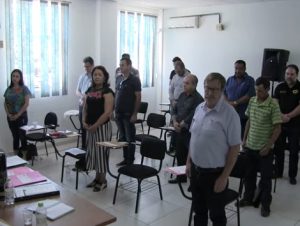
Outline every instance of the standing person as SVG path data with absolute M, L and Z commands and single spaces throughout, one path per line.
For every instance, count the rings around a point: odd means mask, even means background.
M 188 158 L 186 164 L 186 174 L 191 177 L 192 200 L 193 210 L 195 214 L 194 221 L 194 226 L 208 226 L 208 212 L 213 225 L 225 226 L 227 221 L 225 213 L 226 192 L 228 184 L 228 178 L 235 163 L 239 152 L 241 140 L 241 129 L 239 117 L 234 108 L 225 101 L 223 94 L 226 80 L 220 73 L 210 73 L 205 79 L 204 84 L 205 98 L 205 102 L 200 104 L 196 109 L 190 129 L 191 135 Z
M 116 121 L 119 131 L 119 140 L 128 142 L 130 144 L 128 146 L 123 148 L 123 154 L 124 160 L 117 164 L 117 166 L 128 165 L 133 164 L 134 160 L 135 148 L 135 137 L 136 131 L 134 122 L 137 120 L 137 114 L 140 106 L 141 100 L 141 83 L 139 77 L 135 76 L 131 73 L 131 66 L 132 64 L 130 58 L 122 58 L 120 61 L 120 67 L 122 74 L 116 78 L 116 90 L 115 113 L 115 117 Z
M 82 149 L 85 150 L 86 148 L 86 131 L 83 126 L 82 119 L 83 105 L 84 101 L 83 100 L 86 92 L 91 85 L 91 82 L 92 78 L 91 73 L 93 69 L 94 65 L 94 61 L 92 57 L 88 56 L 83 59 L 83 63 L 85 71 L 79 78 L 76 90 L 76 94 L 79 98 L 79 117 L 81 133 Z
M 243 138 L 245 127 L 247 121 L 247 117 L 245 116 L 245 112 L 247 108 L 248 104 L 249 101 L 251 97 L 255 96 L 255 87 L 254 83 L 255 83 L 253 78 L 247 74 L 246 69 L 246 65 L 245 61 L 241 60 L 237 60 L 234 65 L 235 70 L 235 74 L 233 76 L 229 77 L 226 83 L 225 88 L 225 93 L 224 91 L 225 96 L 230 104 L 235 108 L 240 117 L 241 127 L 242 131 L 241 132 L 241 137 Z
M 113 112 L 114 104 L 114 95 L 113 91 L 109 87 L 109 74 L 103 66 L 96 66 L 92 71 L 92 85 L 86 92 L 84 108 L 83 115 L 83 125 L 87 132 L 87 142 L 86 165 L 88 170 L 96 170 L 96 178 L 86 187 L 93 187 L 95 192 L 99 191 L 107 187 L 106 175 L 107 167 L 105 159 L 105 147 L 101 147 L 96 144 L 96 142 L 110 141 L 112 136 L 112 126 L 110 120 L 110 118 Z
M 174 107 L 177 101 L 179 96 L 183 91 L 183 80 L 185 76 L 186 76 L 191 73 L 185 69 L 185 66 L 183 62 L 181 61 L 176 61 L 175 66 L 175 71 L 176 73 L 172 79 L 170 83 L 169 90 L 169 99 L 171 104 L 171 108 Z
M 197 89 L 198 80 L 197 76 L 190 74 L 185 77 L 183 81 L 184 85 L 184 92 L 179 95 L 178 101 L 173 110 L 172 115 L 173 127 L 174 125 L 176 136 L 176 149 L 175 147 L 176 152 L 177 164 L 179 166 L 185 165 L 186 163 L 188 153 L 188 149 L 190 138 L 190 134 L 189 130 L 195 110 L 198 105 L 204 101 L 202 96 L 197 92 L 196 87 Z M 177 183 L 179 179 L 181 182 L 186 182 L 187 180 L 186 176 L 180 176 L 172 180 L 169 180 L 169 183 Z
M 278 101 L 282 116 L 283 121 L 281 133 L 275 144 L 274 151 L 276 156 L 277 176 L 282 177 L 284 168 L 284 152 L 286 148 L 286 138 L 288 138 L 289 149 L 290 153 L 289 158 L 289 169 L 288 173 L 290 184 L 295 185 L 297 182 L 296 178 L 298 170 L 299 149 L 300 125 L 300 82 L 297 80 L 298 76 L 299 70 L 297 66 L 292 64 L 287 66 L 285 73 L 285 82 L 281 83 L 276 87 L 275 92 L 274 98 Z
M 180 57 L 177 56 L 172 59 L 174 69 L 170 72 L 169 81 L 170 84 L 172 80 L 176 73 L 175 66 L 176 66 L 176 62 L 181 61 L 179 62 L 183 62 Z M 186 70 L 190 73 L 190 72 L 187 68 Z
M 256 187 L 257 172 L 259 169 L 261 176 L 258 190 L 259 195 L 258 196 L 261 203 L 261 216 L 266 217 L 270 216 L 270 207 L 272 198 L 271 194 L 273 169 L 273 153 L 272 148 L 280 133 L 282 120 L 278 103 L 269 96 L 270 83 L 266 78 L 260 77 L 255 81 L 256 96 L 251 98 L 247 107 L 246 114 L 249 118 L 246 124 L 243 142 L 244 150 L 249 162 L 249 166 L 245 178 L 245 190 L 243 198 L 240 202 L 240 207 L 251 205 L 253 205 L 254 194 Z
M 140 75 L 138 69 L 135 68 L 131 66 L 130 73 L 135 76 L 140 77 Z M 122 74 L 121 69 L 119 66 L 116 70 L 115 75 L 115 77 L 117 77 Z M 130 59 L 130 55 L 127 53 L 123 53 L 121 59 L 127 58 Z
M 13 148 L 15 154 L 20 154 L 20 139 L 21 141 L 21 148 L 24 148 L 26 145 L 25 132 L 19 129 L 22 126 L 27 125 L 28 121 L 27 109 L 29 105 L 29 99 L 31 94 L 30 91 L 24 83 L 22 71 L 18 69 L 14 69 L 11 73 L 11 81 L 9 86 L 6 90 L 4 94 L 5 101 L 4 105 L 7 116 L 7 121 L 13 137 Z

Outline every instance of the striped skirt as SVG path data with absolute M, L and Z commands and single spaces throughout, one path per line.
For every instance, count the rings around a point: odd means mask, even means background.
M 91 132 L 87 131 L 87 137 L 86 146 L 87 150 L 86 155 L 86 168 L 89 170 L 94 170 L 99 173 L 106 173 L 107 169 L 105 158 L 106 147 L 101 147 L 96 144 L 96 142 L 109 141 L 111 140 L 112 136 L 112 127 L 111 122 L 108 122 L 104 124 L 100 126 L 99 126 L 95 132 Z

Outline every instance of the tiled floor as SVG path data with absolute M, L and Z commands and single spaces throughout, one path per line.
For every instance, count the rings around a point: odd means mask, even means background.
M 93 180 L 94 172 L 88 175 L 81 173 L 79 177 L 79 187 L 77 191 L 75 189 L 75 173 L 73 172 L 68 176 L 66 176 L 63 184 L 60 183 L 61 167 L 62 162 L 60 157 L 57 161 L 52 149 L 49 149 L 49 156 L 43 155 L 44 151 L 40 150 L 41 155 L 35 163 L 33 168 L 38 170 L 57 183 L 69 189 L 110 213 L 117 217 L 117 222 L 111 225 L 118 226 L 164 226 L 168 225 L 177 226 L 184 226 L 188 225 L 188 221 L 190 205 L 190 201 L 183 198 L 177 185 L 172 185 L 167 182 L 170 176 L 169 173 L 161 172 L 161 178 L 163 194 L 163 202 L 159 197 L 158 189 L 154 188 L 142 193 L 140 202 L 138 215 L 134 213 L 136 195 L 132 192 L 120 189 L 119 188 L 116 204 L 112 204 L 113 195 L 115 183 L 115 179 L 108 176 L 108 187 L 104 191 L 94 192 L 89 188 L 85 188 L 86 184 Z M 293 226 L 300 225 L 300 183 L 294 186 L 290 185 L 286 176 L 278 180 L 276 193 L 273 193 L 273 200 L 271 208 L 271 215 L 267 218 L 262 218 L 258 209 L 250 207 L 241 209 L 241 226 Z M 122 154 L 121 150 L 113 150 L 111 153 L 110 164 L 113 172 L 116 172 L 115 164 L 122 159 Z M 63 143 L 58 145 L 59 150 L 63 150 L 76 144 L 75 142 Z M 237 225 L 235 215 L 228 218 L 228 225 Z M 172 159 L 166 155 L 163 168 L 172 164 Z M 237 179 L 231 179 L 230 183 L 230 187 L 237 189 L 238 183 Z M 124 177 L 120 177 L 123 184 L 131 179 Z M 137 150 L 136 157 L 136 161 L 139 161 L 139 155 Z M 75 164 L 71 158 L 65 161 Z

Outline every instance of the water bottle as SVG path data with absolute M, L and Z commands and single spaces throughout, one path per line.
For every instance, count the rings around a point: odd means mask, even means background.
M 36 226 L 45 226 L 49 225 L 47 223 L 47 211 L 45 207 L 44 206 L 43 202 L 38 202 L 38 205 L 35 212 L 36 222 Z
M 6 180 L 4 188 L 5 192 L 5 198 L 4 202 L 6 206 L 14 205 L 14 187 L 12 182 L 8 177 L 7 180 Z

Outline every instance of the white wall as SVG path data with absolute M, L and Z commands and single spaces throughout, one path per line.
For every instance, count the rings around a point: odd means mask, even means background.
M 47 112 L 52 111 L 58 115 L 61 128 L 72 128 L 71 124 L 68 119 L 63 119 L 63 113 L 69 109 L 78 109 L 77 99 L 75 96 L 75 91 L 79 75 L 83 72 L 83 67 L 82 60 L 84 57 L 89 55 L 95 58 L 95 64 L 99 63 L 100 60 L 97 54 L 96 43 L 96 39 L 95 24 L 97 12 L 97 2 L 94 0 L 72 0 L 70 7 L 69 53 L 68 91 L 68 95 L 59 97 L 39 98 L 31 99 L 28 110 L 30 122 L 35 121 L 42 123 L 45 115 Z M 8 152 L 12 151 L 12 137 L 6 121 L 6 115 L 3 106 L 4 99 L 3 94 L 7 86 L 6 79 L 10 77 L 10 73 L 5 73 L 5 63 L 4 48 L 0 50 L 0 73 L 2 82 L 0 84 L 0 148 Z M 0 40 L 4 40 L 4 0 L 0 0 L 0 22 L 1 26 L 0 31 Z
M 240 4 L 200 8 L 192 8 L 165 10 L 164 19 L 164 49 L 163 88 L 162 99 L 168 100 L 167 86 L 168 88 L 168 76 L 172 68 L 172 63 L 171 61 L 174 56 L 181 56 L 187 68 L 197 75 L 199 79 L 198 89 L 203 95 L 203 79 L 208 73 L 213 71 L 222 73 L 226 77 L 233 74 L 233 63 L 238 59 L 246 60 L 248 73 L 256 78 L 260 76 L 264 48 L 277 48 L 290 50 L 290 55 L 289 62 L 300 65 L 300 25 L 299 27 L 300 16 L 299 12 L 300 6 L 300 1 L 294 0 L 282 1 L 260 3 Z M 200 21 L 200 27 L 197 29 L 167 29 L 167 24 L 168 18 L 172 16 L 178 16 L 208 13 L 213 13 L 219 11 L 222 15 L 222 21 L 225 25 L 225 31 L 216 31 L 216 25 L 218 21 L 217 16 L 202 17 Z

